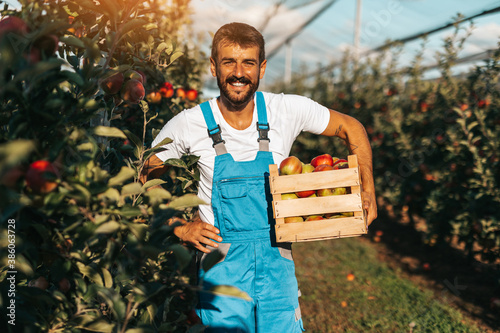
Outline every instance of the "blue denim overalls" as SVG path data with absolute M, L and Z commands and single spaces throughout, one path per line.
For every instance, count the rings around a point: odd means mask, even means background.
M 212 194 L 212 205 L 216 225 L 224 242 L 219 244 L 219 249 L 225 256 L 222 260 L 206 272 L 200 269 L 200 276 L 205 291 L 216 285 L 228 285 L 235 286 L 247 293 L 253 301 L 247 301 L 236 297 L 222 296 L 201 292 L 198 313 L 204 325 L 210 325 L 205 332 L 286 333 L 303 332 L 298 301 L 298 288 L 289 244 L 275 244 L 272 235 L 271 220 L 273 222 L 271 200 L 268 187 L 268 175 L 269 165 L 274 163 L 267 135 L 269 129 L 264 98 L 261 92 L 256 93 L 258 119 L 257 126 L 259 133 L 259 150 L 254 160 L 237 162 L 226 150 L 221 135 L 220 127 L 216 123 L 208 102 L 201 104 L 209 134 L 213 140 L 217 155 L 215 159 Z

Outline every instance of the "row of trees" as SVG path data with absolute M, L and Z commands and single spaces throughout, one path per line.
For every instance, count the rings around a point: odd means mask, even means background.
M 184 41 L 189 13 L 188 1 L 128 0 L 79 1 L 65 0 L 21 0 L 21 9 L 3 8 L 0 26 L 0 180 L 1 244 L 0 305 L 4 310 L 0 322 L 5 331 L 44 332 L 146 332 L 150 331 L 179 332 L 202 330 L 192 312 L 196 297 L 186 271 L 191 265 L 191 253 L 179 243 L 166 221 L 173 216 L 189 217 L 193 207 L 201 203 L 192 192 L 198 174 L 195 170 L 196 159 L 171 160 L 172 172 L 162 178 L 142 184 L 137 180 L 147 158 L 162 148 L 149 148 L 153 139 L 166 121 L 181 110 L 197 103 L 197 93 L 188 98 L 174 90 L 181 87 L 197 91 L 200 87 L 200 72 L 205 56 Z
M 415 225 L 415 219 L 426 221 L 424 237 L 432 245 L 458 240 L 470 256 L 488 262 L 498 262 L 500 254 L 500 213 L 496 208 L 500 201 L 500 105 L 499 72 L 500 49 L 469 73 L 459 77 L 453 76 L 453 67 L 470 31 L 457 26 L 455 32 L 444 40 L 444 48 L 436 53 L 439 64 L 440 77 L 432 80 L 423 79 L 425 71 L 422 63 L 425 44 L 409 66 L 401 66 L 398 60 L 403 47 L 395 47 L 361 63 L 354 62 L 349 54 L 345 55 L 342 66 L 334 71 L 321 71 L 306 84 L 303 76 L 292 80 L 292 87 L 276 86 L 276 90 L 308 95 L 322 104 L 351 115 L 360 120 L 366 127 L 373 149 L 375 178 L 378 197 L 387 205 L 391 205 L 396 213 L 409 215 L 411 223 Z M 302 135 L 295 146 L 293 153 L 306 159 L 324 151 L 330 145 L 333 154 L 346 155 L 348 150 L 338 141 L 325 138 L 317 139 L 309 135 Z

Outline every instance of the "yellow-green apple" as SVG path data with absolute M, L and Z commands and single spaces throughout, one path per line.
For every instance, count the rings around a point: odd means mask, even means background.
M 139 103 L 145 96 L 145 91 L 144 87 L 140 81 L 135 79 L 131 79 L 127 81 L 126 81 L 121 90 L 121 98 L 126 101 L 130 103 L 135 104 Z
M 344 217 L 352 217 L 354 216 L 354 212 L 344 212 L 340 214 Z
M 30 165 L 28 170 L 26 174 L 26 182 L 27 186 L 37 193 L 48 193 L 52 191 L 57 187 L 58 183 L 51 179 L 52 177 L 47 178 L 46 174 L 53 174 L 54 176 L 58 176 L 58 170 L 53 164 L 48 161 L 44 160 L 39 160 L 34 162 Z
M 308 221 L 323 220 L 324 218 L 324 217 L 319 215 L 312 215 L 308 216 L 305 220 L 307 223 Z
M 116 94 L 121 90 L 124 80 L 124 76 L 120 71 L 116 73 L 108 76 L 108 75 L 101 80 L 100 79 L 99 85 L 103 91 L 107 94 L 112 95 Z
M 196 100 L 196 99 L 198 96 L 198 91 L 194 89 L 190 89 L 186 92 L 186 96 L 188 100 L 192 101 Z
M 331 155 L 327 154 L 323 154 L 315 157 L 312 159 L 310 164 L 315 167 L 324 164 L 332 166 L 333 164 L 333 160 Z
M 306 164 L 302 163 L 302 173 L 310 173 L 314 171 L 315 167 L 310 164 Z
M 339 213 L 327 213 L 326 215 L 325 213 L 325 218 L 330 219 L 339 218 L 343 216 Z
M 280 163 L 280 167 L 279 167 L 281 176 L 282 175 L 286 175 L 299 174 L 302 172 L 302 163 L 297 157 L 293 156 L 290 156 L 286 158 Z
M 347 189 L 344 187 L 340 187 L 332 189 L 332 195 L 342 195 L 347 193 Z
M 316 195 L 319 197 L 328 196 L 334 195 L 332 189 L 320 189 L 316 191 Z
M 292 217 L 288 217 L 284 218 L 284 222 L 287 223 L 291 223 L 302 222 L 305 220 L 301 217 L 299 216 L 296 216 Z
M 281 195 L 281 199 L 284 200 L 298 199 L 297 198 L 299 197 L 294 193 L 285 193 Z

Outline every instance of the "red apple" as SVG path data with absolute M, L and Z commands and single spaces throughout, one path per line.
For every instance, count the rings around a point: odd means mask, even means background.
M 155 104 L 157 104 L 161 102 L 162 96 L 159 91 L 154 91 L 152 92 L 151 92 L 146 96 L 146 100 L 150 103 Z
M 34 280 L 31 280 L 28 284 L 29 287 L 35 287 L 45 290 L 49 287 L 49 283 L 45 277 L 41 276 Z
M 293 156 L 290 156 L 286 158 L 280 163 L 280 167 L 279 167 L 281 176 L 282 175 L 286 175 L 299 174 L 302 172 L 302 163 L 297 157 Z
M 126 81 L 121 90 L 121 98 L 126 101 L 130 103 L 135 104 L 139 103 L 145 96 L 145 91 L 144 87 L 140 81 L 133 79 L 129 79 L 131 80 Z
M 317 172 L 324 171 L 334 170 L 333 167 L 333 166 L 325 164 L 321 164 L 316 167 L 315 168 L 313 172 Z
M 337 163 L 332 167 L 336 170 L 340 169 L 344 169 L 349 168 L 348 162 L 341 162 Z
M 305 190 L 307 191 L 302 191 L 296 192 L 297 197 L 302 198 L 309 197 L 315 194 L 317 192 L 314 190 Z
M 167 98 L 171 98 L 174 94 L 174 89 L 171 88 L 161 87 L 159 91 L 162 97 Z
M 334 162 L 333 166 L 337 165 L 335 164 L 344 163 L 348 163 L 348 161 L 344 159 L 338 159 Z
M 184 88 L 178 88 L 176 91 L 176 96 L 182 99 L 186 98 L 186 92 Z
M 299 216 L 294 216 L 296 217 L 288 217 L 284 218 L 284 222 L 286 223 L 290 223 L 303 222 L 304 220 L 303 218 Z
M 26 174 L 26 180 L 27 186 L 37 193 L 48 193 L 52 191 L 57 187 L 57 183 L 53 181 L 46 178 L 45 173 L 51 173 L 57 176 L 58 175 L 58 171 L 55 166 L 51 163 L 47 161 L 43 160 L 39 160 L 32 163 L 29 168 Z
M 147 82 L 147 78 L 146 75 L 143 71 L 139 70 L 136 70 L 136 72 L 137 72 L 141 75 L 142 79 L 142 82 L 144 86 Z
M 198 95 L 198 91 L 194 89 L 191 89 L 187 91 L 186 95 L 187 99 L 191 101 L 195 101 L 197 99 Z
M 316 157 L 312 159 L 310 164 L 314 167 L 324 164 L 332 166 L 333 164 L 333 159 L 331 155 L 327 154 L 323 154 L 323 155 L 316 156 Z
M 26 23 L 21 18 L 14 16 L 8 16 L 0 20 L 0 38 L 9 32 L 15 33 L 20 35 L 24 35 L 28 33 L 29 29 Z
M 70 290 L 71 286 L 71 285 L 70 281 L 66 278 L 62 278 L 58 283 L 59 289 L 61 291 L 64 293 Z
M 110 76 L 105 77 L 104 79 L 100 80 L 99 84 L 101 88 L 106 94 L 113 95 L 118 93 L 122 87 L 124 80 L 124 75 L 120 72 L 118 72 Z

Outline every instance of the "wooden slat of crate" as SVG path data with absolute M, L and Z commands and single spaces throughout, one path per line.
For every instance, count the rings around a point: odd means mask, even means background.
M 281 218 L 294 216 L 319 215 L 329 213 L 350 212 L 354 212 L 358 211 L 362 213 L 361 196 L 358 192 L 355 194 L 351 194 L 317 197 L 311 197 L 299 199 L 283 200 L 274 201 L 274 212 L 276 218 Z
M 362 217 L 346 217 L 342 218 L 330 219 L 312 221 L 282 224 L 275 226 L 276 238 L 278 242 L 297 242 L 321 240 L 358 236 L 366 234 L 367 230 L 365 222 Z
M 272 194 L 283 193 L 288 193 L 316 189 L 324 189 L 340 187 L 356 186 L 360 186 L 358 167 L 353 168 L 334 170 L 303 174 L 289 175 L 282 176 L 274 175 L 276 176 L 270 175 L 270 188 Z

